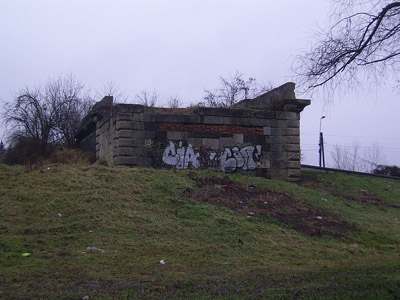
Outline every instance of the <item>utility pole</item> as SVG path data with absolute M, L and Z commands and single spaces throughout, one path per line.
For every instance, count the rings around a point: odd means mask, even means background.
M 325 169 L 325 163 L 324 146 L 323 136 L 322 127 L 322 119 L 323 119 L 327 116 L 322 116 L 320 119 L 320 126 L 319 143 L 319 167 L 324 167 Z

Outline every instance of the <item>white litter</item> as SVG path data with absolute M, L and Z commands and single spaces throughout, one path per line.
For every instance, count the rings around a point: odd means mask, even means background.
M 164 260 L 160 260 L 160 264 L 163 265 L 166 263 Z
M 103 249 L 97 248 L 93 246 L 91 247 L 87 247 L 87 250 L 94 250 L 98 251 L 102 253 L 106 253 L 105 252 Z

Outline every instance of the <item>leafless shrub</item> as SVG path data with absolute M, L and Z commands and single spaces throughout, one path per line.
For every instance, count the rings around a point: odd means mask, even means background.
M 270 90 L 269 87 L 258 84 L 255 78 L 243 79 L 243 75 L 237 71 L 235 75 L 227 78 L 223 77 L 220 77 L 220 87 L 213 91 L 205 89 L 204 105 L 211 107 L 227 107 L 232 106 L 238 102 L 245 99 L 250 99 L 255 97 Z
M 135 100 L 137 104 L 138 103 L 142 105 L 150 107 L 154 107 L 157 103 L 159 98 L 159 94 L 155 91 L 151 92 L 144 90 L 135 96 Z

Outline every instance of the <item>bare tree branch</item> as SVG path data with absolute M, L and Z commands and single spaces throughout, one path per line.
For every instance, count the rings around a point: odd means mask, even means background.
M 333 86 L 344 84 L 352 85 L 357 79 L 360 72 L 372 73 L 377 72 L 395 70 L 400 67 L 397 57 L 400 53 L 400 2 L 384 1 L 343 1 L 335 2 L 348 10 L 355 5 L 360 9 L 365 9 L 365 12 L 352 13 L 342 18 L 342 11 L 338 14 L 339 20 L 325 33 L 325 37 L 314 47 L 308 52 L 297 57 L 294 63 L 293 67 L 304 90 L 311 90 L 329 84 Z M 398 72 L 391 72 L 396 76 Z
M 264 93 L 272 89 L 271 88 L 263 85 L 258 84 L 255 78 L 248 78 L 247 80 L 243 79 L 243 75 L 237 71 L 235 75 L 227 78 L 220 76 L 220 87 L 213 91 L 209 90 L 205 90 L 205 95 L 203 98 L 206 105 L 212 107 L 219 107 L 232 106 L 238 102 L 242 100 L 256 97 L 263 93 Z
M 78 129 L 81 120 L 88 110 L 93 102 L 89 96 L 84 93 L 84 86 L 78 82 L 72 75 L 60 77 L 50 81 L 43 87 L 32 89 L 26 88 L 20 91 L 19 95 L 13 100 L 5 104 L 4 109 L 4 122 L 10 126 L 10 138 L 21 137 L 33 140 L 40 144 L 42 153 L 45 153 L 48 143 L 56 143 L 71 146 L 75 146 L 75 135 Z

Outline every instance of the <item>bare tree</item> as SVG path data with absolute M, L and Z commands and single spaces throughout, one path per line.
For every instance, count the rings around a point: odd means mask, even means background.
M 4 110 L 4 122 L 10 127 L 9 136 L 12 141 L 23 139 L 28 139 L 32 142 L 40 144 L 41 153 L 45 154 L 48 143 L 66 144 L 73 147 L 75 143 L 74 137 L 82 118 L 86 114 L 92 103 L 91 99 L 84 91 L 84 86 L 78 82 L 72 74 L 49 81 L 44 87 L 28 88 L 22 89 L 14 100 L 5 103 Z
M 300 82 L 305 89 L 314 89 L 321 86 L 328 86 L 334 89 L 339 86 L 352 87 L 359 82 L 361 77 L 373 78 L 377 82 L 385 79 L 384 74 L 391 74 L 398 77 L 400 65 L 400 2 L 381 0 L 333 0 L 336 6 L 333 16 L 333 25 L 327 30 L 322 30 L 317 33 L 320 37 L 319 42 L 308 51 L 295 59 L 294 68 Z
M 354 142 L 351 147 L 341 146 L 337 144 L 332 147 L 331 156 L 333 163 L 333 167 L 338 169 L 354 171 L 367 172 L 371 173 L 379 165 L 383 164 L 385 159 L 381 148 L 378 143 L 374 143 L 369 147 L 365 147 L 363 151 L 361 150 L 362 148 L 358 142 Z
M 155 91 L 151 92 L 144 90 L 135 96 L 135 101 L 140 104 L 146 106 L 150 107 L 154 107 L 158 101 L 159 97 L 159 94 Z
M 171 96 L 168 100 L 168 107 L 171 108 L 180 108 L 182 106 L 182 102 L 178 96 Z
M 113 102 L 116 103 L 128 103 L 129 101 L 129 97 L 125 94 L 126 93 L 119 90 L 119 89 L 114 82 L 115 81 L 110 80 L 103 84 L 103 85 L 101 90 L 96 93 L 96 98 L 101 99 L 105 96 L 112 96 L 113 98 Z
M 372 173 L 378 166 L 384 164 L 385 162 L 385 155 L 383 154 L 381 146 L 376 142 L 374 142 L 368 147 L 364 149 L 362 161 L 363 163 L 363 170 L 366 172 Z
M 235 75 L 227 78 L 223 77 L 220 77 L 220 87 L 212 91 L 206 89 L 204 99 L 206 106 L 215 107 L 220 107 L 231 106 L 242 100 L 247 99 L 253 98 L 261 94 L 270 90 L 271 88 L 264 86 L 258 84 L 255 78 L 248 78 L 247 80 L 243 79 L 243 75 L 237 71 Z

